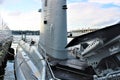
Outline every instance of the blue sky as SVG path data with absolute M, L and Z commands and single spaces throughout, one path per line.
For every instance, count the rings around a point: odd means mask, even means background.
M 10 12 L 15 11 L 20 11 L 24 12 L 28 11 L 35 10 L 39 9 L 41 7 L 40 4 L 40 0 L 39 2 L 34 0 L 5 0 L 2 5 L 2 8 L 8 10 L 12 11 Z
M 67 13 L 68 21 L 68 30 L 78 29 L 87 28 L 99 28 L 104 27 L 104 26 L 113 24 L 119 21 L 120 21 L 120 0 L 67 0 L 68 8 Z M 6 22 L 11 29 L 24 30 L 28 29 L 33 30 L 38 30 L 40 25 L 40 16 L 41 14 L 37 12 L 38 10 L 41 6 L 41 0 L 0 0 L 0 13 L 5 22 Z M 35 26 L 34 28 L 32 27 Z

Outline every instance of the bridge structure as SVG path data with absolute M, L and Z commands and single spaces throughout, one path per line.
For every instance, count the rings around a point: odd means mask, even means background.
M 91 32 L 98 30 L 99 29 L 82 29 L 78 30 L 73 30 L 68 32 L 67 37 L 72 37 L 73 38 L 77 36 L 83 35 L 88 33 Z
M 40 31 L 12 31 L 12 34 L 15 35 L 21 35 L 25 34 L 26 35 L 40 35 Z

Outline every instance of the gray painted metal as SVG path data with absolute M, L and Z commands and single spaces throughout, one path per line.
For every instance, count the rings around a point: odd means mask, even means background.
M 40 44 L 45 50 L 48 55 L 54 58 L 61 59 L 67 59 L 67 49 L 66 51 L 65 47 L 67 43 L 67 26 L 66 22 L 67 24 L 66 15 L 66 9 L 64 9 L 64 7 L 66 4 L 66 0 L 42 0 L 42 19 L 40 29 Z M 46 4 L 48 5 L 45 5 Z
M 25 41 L 20 41 L 19 45 L 18 45 L 15 63 L 15 68 L 17 79 L 18 80 L 45 80 L 46 66 L 45 68 L 46 64 L 46 63 L 42 56 L 40 54 L 35 46 L 31 46 L 27 43 L 23 42 Z
M 40 39 L 38 48 L 33 46 L 31 46 L 23 41 L 20 41 L 19 45 L 18 45 L 16 58 L 15 63 L 15 69 L 17 77 L 18 80 L 61 80 L 59 79 L 68 80 L 91 80 L 94 74 L 94 80 L 107 80 L 107 79 L 110 74 L 110 79 L 119 78 L 119 70 L 120 70 L 119 64 L 120 60 L 119 55 L 115 55 L 120 52 L 120 36 L 118 36 L 120 31 L 119 30 L 119 26 L 120 24 L 115 25 L 87 34 L 78 37 L 74 39 L 71 43 L 66 46 L 67 41 L 67 37 L 66 16 L 66 0 L 42 0 L 42 17 L 40 33 Z M 82 60 L 77 56 L 73 56 L 69 54 L 67 54 L 67 49 L 66 51 L 65 46 L 67 47 L 76 45 L 80 43 L 81 42 L 86 42 L 93 41 L 91 42 L 95 44 L 88 44 L 88 47 L 82 51 L 80 50 L 82 49 L 78 49 L 77 54 L 83 58 L 83 62 L 81 62 Z M 111 65 L 106 65 L 110 61 L 108 60 L 113 61 Z M 85 70 L 91 70 L 88 72 L 89 74 L 84 73 L 86 72 Z M 93 69 L 94 69 L 95 74 L 91 73 Z M 115 30 L 116 32 L 112 34 L 111 31 L 112 31 Z M 95 73 L 101 77 L 96 77 Z M 82 71 L 83 67 L 85 67 L 84 72 Z M 86 67 L 91 67 L 93 68 L 86 69 Z M 88 64 L 87 66 L 83 66 L 85 65 L 83 64 Z M 67 57 L 69 56 L 67 55 L 71 56 L 73 57 Z M 115 65 L 115 69 L 114 67 L 113 65 Z

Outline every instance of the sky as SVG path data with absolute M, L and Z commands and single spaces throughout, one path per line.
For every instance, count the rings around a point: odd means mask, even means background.
M 71 30 L 81 29 L 92 28 L 100 28 L 120 22 L 120 0 L 67 0 L 67 7 L 68 5 L 67 14 L 67 25 L 68 31 Z M 41 13 L 38 12 L 38 11 L 41 7 L 41 0 L 0 0 L 0 14 L 3 19 L 10 28 L 10 29 L 15 30 L 38 30 L 40 29 L 40 25 Z

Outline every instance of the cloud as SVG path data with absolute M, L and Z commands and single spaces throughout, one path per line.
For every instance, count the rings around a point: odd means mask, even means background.
M 102 4 L 98 4 L 90 2 L 82 2 L 78 3 L 73 3 L 68 5 L 68 28 L 69 30 L 74 29 L 89 28 L 87 27 L 94 28 L 101 28 L 99 27 L 104 26 L 112 24 L 118 20 L 120 20 L 120 8 L 116 7 L 104 8 L 103 9 Z
M 33 0 L 39 3 L 41 3 L 41 1 L 39 0 Z
M 117 21 L 120 20 L 120 8 L 118 7 L 113 6 L 108 8 L 104 8 L 103 5 L 104 5 L 113 1 L 113 0 L 104 0 L 103 3 L 97 2 L 98 0 L 89 0 L 88 2 L 86 1 L 80 0 L 76 0 L 80 2 L 69 3 L 68 5 L 67 14 L 68 20 L 67 18 L 68 24 L 68 30 L 77 29 L 86 28 L 90 27 L 88 28 L 101 28 L 99 27 L 104 26 L 112 24 Z M 27 29 L 32 30 L 37 29 L 39 30 L 41 15 L 41 13 L 39 13 L 36 11 L 31 11 L 27 12 L 26 10 L 26 12 L 14 11 L 11 12 L 11 11 L 2 10 L 2 14 L 3 18 L 7 24 L 11 27 L 9 28 L 16 30 L 14 29 L 21 30 Z M 71 2 L 75 0 L 70 0 Z M 116 3 L 117 5 L 117 2 L 113 2 Z M 19 1 L 21 0 L 16 0 Z M 34 0 L 37 1 L 39 0 Z M 100 1 L 102 0 L 99 0 Z M 116 1 L 118 0 L 115 0 Z
M 40 13 L 36 12 L 37 11 L 26 12 L 22 13 L 24 12 L 14 12 L 5 11 L 1 13 L 3 14 L 2 15 L 5 22 L 6 21 L 8 25 L 10 28 L 10 29 L 15 30 L 39 30 L 40 22 Z
M 113 4 L 119 6 L 120 6 L 120 0 L 87 0 L 90 2 L 94 2 L 104 4 Z
M 4 0 L 0 0 L 0 4 L 2 4 Z
M 7 15 L 11 16 L 18 16 L 22 14 L 20 11 L 14 11 L 16 12 L 12 12 Z

